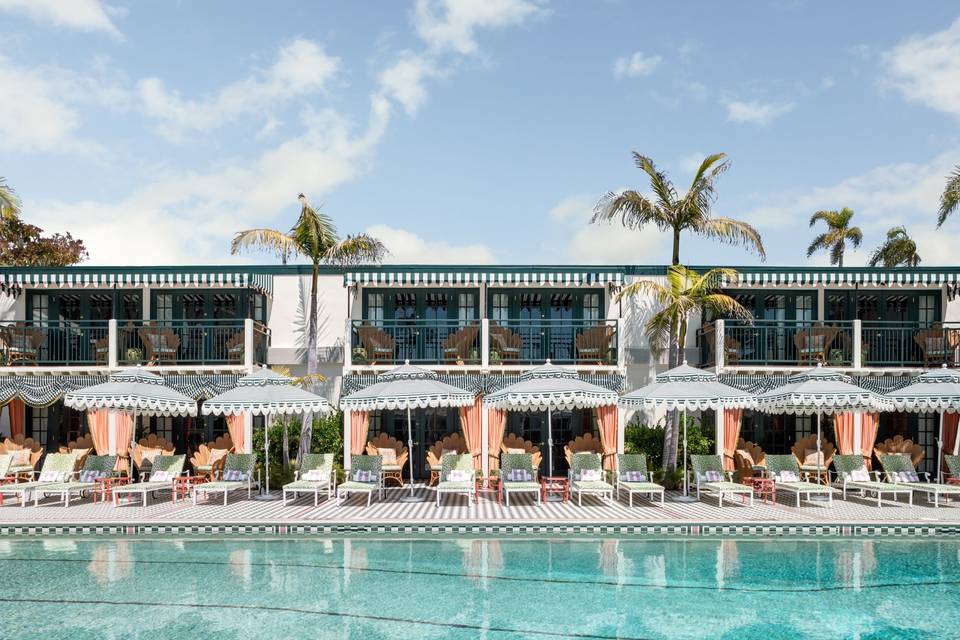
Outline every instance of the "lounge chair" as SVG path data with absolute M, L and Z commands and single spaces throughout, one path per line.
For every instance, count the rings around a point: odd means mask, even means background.
M 155 433 L 149 433 L 138 441 L 132 452 L 132 457 L 133 463 L 139 475 L 148 475 L 151 469 L 152 462 L 155 457 L 160 455 L 171 456 L 175 456 L 175 446 L 170 442 Z
M 724 496 L 737 495 L 742 497 L 749 496 L 749 505 L 753 507 L 753 491 L 752 487 L 730 481 L 733 472 L 725 472 L 722 465 L 722 459 L 720 455 L 691 455 L 691 463 L 694 473 L 694 479 L 698 501 L 703 493 L 719 496 L 719 507 L 722 508 Z
M 794 493 L 796 497 L 796 506 L 800 508 L 803 495 L 809 501 L 811 495 L 824 494 L 828 496 L 828 506 L 832 506 L 833 495 L 834 491 L 831 487 L 805 480 L 810 475 L 802 473 L 794 455 L 790 454 L 783 455 L 765 455 L 767 472 L 774 481 L 776 489 Z
M 373 493 L 378 493 L 378 499 L 383 499 L 384 485 L 382 471 L 382 458 L 378 455 L 352 455 L 349 479 L 337 487 L 336 494 L 338 507 L 342 504 L 342 500 L 348 498 L 350 493 L 365 493 L 367 497 L 367 504 L 369 508 Z
M 568 473 L 570 493 L 576 495 L 579 506 L 582 506 L 582 498 L 584 494 L 595 495 L 609 503 L 613 503 L 614 486 L 604 480 L 604 473 L 600 454 L 584 452 L 582 453 L 573 453 Z
M 874 493 L 877 497 L 877 506 L 881 507 L 883 494 L 891 494 L 895 501 L 898 494 L 906 494 L 912 506 L 912 488 L 887 482 L 872 480 L 870 473 L 866 468 L 863 456 L 858 454 L 849 455 L 834 455 L 833 463 L 842 484 L 843 496 L 845 500 L 847 489 L 859 490 L 862 496 L 868 493 Z
M 632 507 L 633 494 L 647 495 L 652 500 L 658 493 L 663 507 L 666 494 L 663 486 L 653 482 L 648 471 L 646 456 L 642 454 L 617 454 L 617 472 L 615 480 L 616 496 L 620 497 L 621 492 L 626 492 L 628 496 L 628 504 Z
M 469 449 L 463 435 L 459 432 L 455 432 L 434 443 L 427 451 L 426 459 L 430 469 L 430 479 L 427 485 L 432 486 L 438 481 L 442 467 L 441 461 L 443 456 L 449 454 L 464 454 L 469 453 Z
M 533 463 L 531 454 L 525 453 L 506 453 L 501 455 L 501 463 L 500 486 L 505 499 L 505 505 L 509 507 L 510 493 L 535 493 L 537 504 L 541 504 L 541 488 L 537 480 L 537 475 Z
M 542 454 L 537 446 L 530 441 L 523 438 L 513 433 L 507 433 L 502 440 L 500 450 L 500 454 L 509 453 L 527 453 L 531 454 L 534 468 L 539 469 L 542 462 Z M 491 457 L 496 455 L 493 451 Z
M 947 468 L 945 472 L 941 472 L 946 476 L 949 476 L 946 479 L 948 484 L 956 484 L 960 485 L 960 455 L 944 454 L 944 461 Z
M 190 459 L 193 475 L 204 476 L 210 481 L 214 481 L 224 467 L 228 453 L 234 452 L 234 445 L 229 434 L 223 434 L 211 442 L 199 445 L 197 450 Z
M 18 499 L 22 506 L 26 506 L 30 495 L 34 492 L 61 483 L 66 482 L 74 471 L 76 466 L 76 457 L 71 454 L 50 453 L 44 459 L 38 479 L 33 481 L 10 484 L 0 486 L 0 496 L 14 496 Z
M 381 433 L 366 444 L 366 455 L 381 456 L 381 472 L 384 482 L 391 480 L 395 482 L 400 486 L 404 486 L 403 471 L 407 463 L 409 452 L 403 442 L 385 433 Z
M 196 505 L 199 494 L 222 493 L 224 507 L 228 502 L 228 496 L 231 491 L 246 489 L 248 499 L 252 497 L 252 491 L 255 485 L 259 490 L 260 485 L 259 476 L 254 480 L 254 473 L 256 462 L 256 454 L 245 454 L 229 453 L 219 480 L 196 485 L 192 488 L 193 504 Z
M 462 494 L 467 496 L 468 507 L 473 506 L 476 473 L 473 464 L 473 457 L 469 454 L 447 454 L 442 457 L 441 464 L 441 469 L 439 481 L 435 489 L 436 493 L 436 505 L 439 509 L 442 494 Z
M 875 444 L 873 451 L 878 460 L 884 455 L 899 454 L 907 455 L 910 459 L 914 468 L 918 468 L 924 457 L 924 453 L 923 448 L 916 444 L 909 438 L 905 438 L 901 435 L 896 435 L 895 437 L 886 439 L 885 441 Z
M 111 455 L 100 456 L 96 455 L 86 455 L 84 460 L 82 469 L 78 472 L 74 472 L 75 478 L 70 481 L 42 488 L 34 493 L 34 506 L 39 506 L 40 497 L 59 493 L 63 506 L 69 506 L 72 494 L 82 495 L 83 492 L 94 492 L 98 487 L 98 480 L 111 476 L 116 466 L 117 456 Z
M 142 494 L 142 506 L 146 507 L 148 503 L 148 495 L 159 491 L 166 490 L 172 491 L 172 480 L 183 472 L 186 459 L 185 455 L 157 455 L 153 460 L 150 472 L 143 471 L 141 475 L 146 476 L 145 480 L 135 483 L 113 487 L 111 490 L 115 507 L 119 507 L 119 496 L 125 494 Z
M 336 474 L 333 468 L 334 462 L 334 454 L 317 454 L 309 453 L 304 455 L 301 461 L 299 470 L 295 472 L 294 481 L 282 486 L 283 504 L 287 505 L 287 494 L 292 493 L 295 501 L 300 493 L 312 493 L 314 497 L 314 506 L 318 506 L 319 497 L 322 492 L 326 492 L 328 501 L 334 496 L 336 485 Z
M 564 445 L 564 454 L 568 465 L 572 464 L 572 456 L 578 453 L 591 453 L 603 456 L 604 449 L 602 441 L 591 433 L 587 432 Z
M 10 472 L 16 474 L 22 479 L 35 479 L 37 465 L 44 454 L 44 448 L 32 438 L 26 437 L 22 433 L 12 438 L 5 438 L 0 448 L 0 452 L 13 455 Z
M 896 485 L 908 487 L 914 491 L 927 494 L 928 498 L 932 495 L 935 508 L 939 506 L 940 496 L 960 495 L 960 486 L 930 482 L 930 474 L 926 472 L 921 473 L 927 480 L 921 482 L 910 458 L 905 454 L 887 454 L 880 456 L 880 461 L 888 481 Z

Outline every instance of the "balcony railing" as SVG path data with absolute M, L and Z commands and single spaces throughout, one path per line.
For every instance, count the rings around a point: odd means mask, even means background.
M 549 359 L 560 364 L 582 364 L 610 366 L 618 364 L 618 325 L 616 320 L 434 320 L 416 319 L 412 320 L 351 320 L 350 327 L 351 361 L 353 365 L 392 365 L 407 361 L 423 364 L 445 364 L 489 366 L 539 364 Z
M 237 365 L 266 363 L 270 339 L 269 330 L 258 323 L 241 319 L 226 320 L 122 321 L 111 320 L 95 321 L 22 321 L 3 323 L 0 327 L 0 364 L 8 366 L 118 366 L 140 364 L 169 365 Z
M 751 322 L 736 320 L 724 320 L 706 325 L 697 332 L 701 365 L 706 366 L 758 366 L 795 367 L 821 363 L 836 367 L 927 367 L 942 364 L 960 364 L 960 324 L 939 323 L 863 321 L 827 321 L 823 322 L 758 320 Z

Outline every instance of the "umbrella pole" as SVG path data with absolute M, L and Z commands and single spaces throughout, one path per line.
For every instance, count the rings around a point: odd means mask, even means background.
M 553 468 L 552 457 L 553 451 L 552 428 L 552 408 L 548 408 L 548 464 L 549 476 L 553 477 Z
M 817 476 L 816 481 L 818 484 L 821 480 L 821 472 L 822 468 L 821 464 L 822 458 L 822 428 L 821 423 L 822 415 L 818 410 L 817 415 L 817 439 L 816 443 L 817 447 Z M 807 496 L 807 500 L 814 502 L 828 501 L 829 499 L 826 494 L 813 494 Z M 826 484 L 829 488 L 829 477 Z
M 413 465 L 413 452 L 412 423 L 411 410 L 408 405 L 407 410 L 408 436 L 408 458 L 409 480 L 409 494 L 401 498 L 400 502 L 408 503 L 421 502 L 425 500 L 425 497 L 415 495 L 413 484 L 414 480 Z
M 265 456 L 264 460 L 265 478 L 265 492 L 259 494 L 255 499 L 267 501 L 276 500 L 280 497 L 270 494 L 269 459 L 269 430 L 273 422 L 273 414 L 264 414 L 264 426 L 265 430 L 264 439 L 264 448 Z
M 138 413 L 135 408 L 132 412 L 132 423 L 130 447 L 128 453 L 128 463 L 129 467 L 128 472 L 129 480 L 131 483 L 134 481 L 133 476 L 134 468 L 133 461 L 133 457 L 136 446 L 136 437 Z
M 942 482 L 941 469 L 943 454 L 944 417 L 944 411 L 942 408 L 939 413 L 939 425 L 937 445 L 938 452 L 937 463 L 937 469 L 936 482 L 938 483 Z

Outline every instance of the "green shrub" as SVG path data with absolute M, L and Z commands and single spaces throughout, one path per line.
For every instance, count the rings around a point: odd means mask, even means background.
M 292 481 L 298 453 L 302 422 L 299 416 L 277 418 L 273 422 L 269 435 L 270 471 L 270 487 L 278 487 L 282 484 Z M 311 442 L 311 453 L 335 453 L 335 468 L 342 469 L 343 463 L 343 417 L 341 411 L 327 416 L 318 416 L 314 418 Z M 259 467 L 264 470 L 264 428 L 254 429 L 253 440 L 253 450 L 256 455 Z M 283 439 L 283 424 L 285 420 L 288 424 L 289 456 L 292 466 L 284 472 L 282 465 Z
M 641 453 L 647 455 L 648 467 L 656 480 L 668 488 L 674 488 L 682 482 L 682 470 L 666 475 L 662 469 L 663 463 L 664 427 L 665 419 L 653 426 L 640 422 L 637 416 L 625 427 L 624 446 L 626 453 Z M 714 450 L 713 428 L 704 428 L 699 417 L 686 415 L 688 453 L 692 455 L 709 454 Z M 681 421 L 678 437 L 678 466 L 682 467 L 683 455 L 683 421 Z

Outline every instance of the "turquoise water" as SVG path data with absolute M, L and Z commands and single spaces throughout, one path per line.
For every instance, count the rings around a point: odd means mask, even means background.
M 733 638 L 960 638 L 960 541 L 837 540 L 490 540 L 389 540 L 363 539 L 79 540 L 0 540 L 0 599 L 5 601 L 1 638 L 143 638 L 147 639 L 378 638 Z

